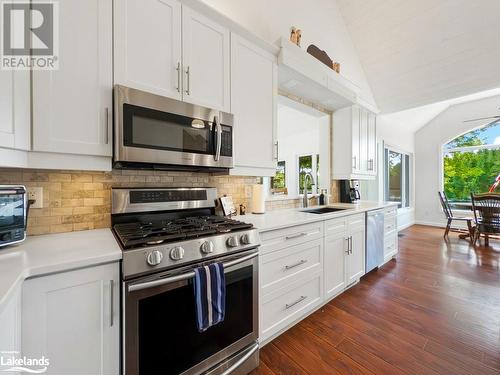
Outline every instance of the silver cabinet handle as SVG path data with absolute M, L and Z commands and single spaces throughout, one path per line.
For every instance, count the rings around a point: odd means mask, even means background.
M 305 236 L 308 234 L 303 232 L 301 233 L 296 234 L 294 235 L 284 237 L 286 238 L 284 239 L 289 240 Z
M 300 298 L 293 302 L 289 304 L 287 304 L 285 305 L 285 309 L 288 309 L 294 306 L 303 301 L 308 297 L 306 296 L 301 296 Z
M 276 151 L 275 160 L 278 161 L 279 159 L 279 145 L 277 140 L 275 143 Z
M 110 326 L 113 327 L 114 323 L 114 280 L 110 280 Z
M 357 159 L 355 155 L 353 158 L 353 166 L 352 166 L 355 170 L 357 166 Z
M 353 242 L 352 237 L 351 235 L 349 238 L 350 239 L 349 244 L 350 242 L 349 250 L 350 248 L 350 253 L 351 255 L 353 251 L 352 240 Z
M 307 260 L 303 259 L 299 261 L 298 262 L 291 265 L 285 265 L 285 270 L 289 270 L 299 266 L 303 264 L 307 263 Z
M 188 66 L 186 70 L 187 82 L 186 94 L 189 95 L 190 95 L 190 67 Z
M 350 253 L 350 237 L 348 237 L 344 239 L 347 241 L 347 250 L 346 248 L 345 253 L 349 255 Z
M 180 87 L 181 75 L 181 71 L 180 62 L 178 62 L 177 65 L 176 69 L 177 73 L 177 85 L 176 89 L 179 94 L 181 89 Z
M 218 116 L 215 116 L 214 120 L 215 124 L 216 138 L 216 150 L 214 158 L 215 161 L 219 161 L 221 152 L 222 138 L 222 128 L 218 120 Z
M 105 110 L 105 144 L 109 144 L 109 107 L 106 107 Z

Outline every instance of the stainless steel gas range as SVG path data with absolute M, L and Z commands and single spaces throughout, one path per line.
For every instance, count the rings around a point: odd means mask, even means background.
M 246 374 L 258 365 L 258 249 L 260 242 L 258 233 L 251 225 L 215 215 L 216 190 L 212 188 L 157 188 L 153 189 L 112 189 L 112 229 L 123 250 L 122 273 L 122 331 L 123 375 L 188 374 Z M 212 262 L 223 262 L 226 284 L 226 308 L 224 321 L 201 333 L 197 330 L 193 286 L 194 268 Z

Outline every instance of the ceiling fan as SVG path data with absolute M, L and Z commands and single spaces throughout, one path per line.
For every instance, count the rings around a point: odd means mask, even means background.
M 481 118 L 471 119 L 463 121 L 464 122 L 471 122 L 483 120 L 493 119 L 497 120 L 500 119 L 500 115 L 495 116 L 485 117 Z

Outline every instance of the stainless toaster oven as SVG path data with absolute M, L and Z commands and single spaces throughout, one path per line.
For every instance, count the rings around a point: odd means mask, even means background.
M 27 203 L 27 195 L 26 188 L 21 185 L 0 185 L 0 247 L 23 241 L 26 237 Z

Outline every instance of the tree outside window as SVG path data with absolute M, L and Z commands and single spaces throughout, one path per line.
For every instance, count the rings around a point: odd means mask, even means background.
M 466 202 L 470 201 L 470 193 L 484 193 L 488 191 L 495 180 L 500 173 L 500 122 L 495 122 L 482 128 L 474 130 L 458 137 L 443 146 L 443 150 L 444 192 L 450 201 L 459 202 Z
M 274 177 L 271 177 L 271 188 L 274 189 L 282 189 L 286 188 L 286 162 L 284 161 L 278 161 L 277 166 L 276 173 Z
M 298 167 L 299 177 L 298 181 L 299 185 L 299 194 L 304 194 L 303 184 L 306 173 L 311 173 L 314 177 L 314 186 L 318 187 L 319 177 L 319 154 L 314 155 L 307 155 L 299 156 L 298 161 Z M 308 177 L 307 184 L 307 193 L 316 193 L 316 191 L 313 191 L 313 183 Z

